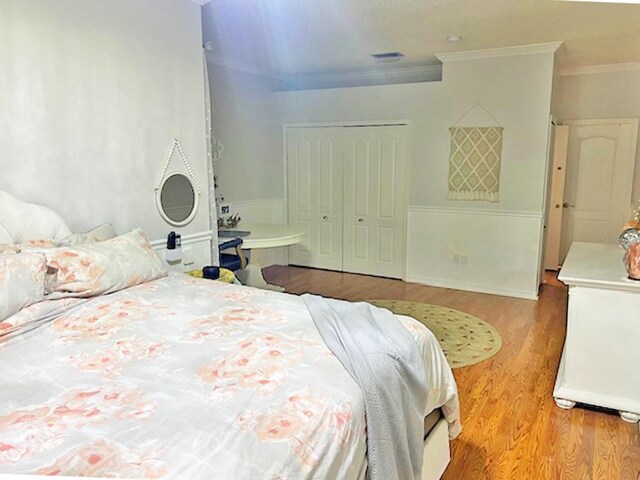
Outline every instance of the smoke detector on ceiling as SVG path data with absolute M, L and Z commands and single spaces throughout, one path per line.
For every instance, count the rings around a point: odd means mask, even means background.
M 373 54 L 371 56 L 376 63 L 382 63 L 397 62 L 405 56 L 401 53 L 396 51 L 397 52 L 389 52 Z

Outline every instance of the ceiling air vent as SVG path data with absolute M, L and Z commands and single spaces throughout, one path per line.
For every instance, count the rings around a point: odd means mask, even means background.
M 373 54 L 371 56 L 376 63 L 389 62 L 395 62 L 399 60 L 405 56 L 401 53 L 396 51 L 397 52 L 389 52 Z

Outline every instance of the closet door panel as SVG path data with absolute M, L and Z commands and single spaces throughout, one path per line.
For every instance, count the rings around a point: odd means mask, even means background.
M 307 234 L 303 242 L 289 248 L 289 264 L 338 270 L 342 270 L 342 230 L 343 226 L 342 203 L 342 173 L 341 128 L 292 128 L 287 130 L 288 205 L 289 211 L 289 223 L 303 228 Z
M 370 211 L 370 186 L 372 161 L 371 148 L 371 142 L 369 138 L 356 138 L 351 146 L 353 151 L 351 158 L 351 165 L 350 172 L 354 174 L 345 176 L 350 181 L 346 184 L 345 195 L 353 195 L 355 206 L 354 212 L 356 216 L 367 217 Z M 346 140 L 349 141 L 349 136 Z
M 378 252 L 377 261 L 381 263 L 392 264 L 394 260 L 394 229 L 390 227 L 379 227 L 378 230 Z
M 353 237 L 354 241 L 350 244 L 352 252 L 352 258 L 362 261 L 368 261 L 370 248 L 369 247 L 369 226 L 357 225 L 352 226 L 353 232 Z
M 313 151 L 310 140 L 304 139 L 296 146 L 295 154 L 296 164 L 296 180 L 295 189 L 296 187 L 297 208 L 301 216 L 306 216 L 311 215 L 311 200 L 312 184 L 311 167 Z
M 398 278 L 402 278 L 404 263 L 405 214 L 406 136 L 406 126 L 381 126 L 369 127 L 345 128 L 343 143 L 344 175 L 344 254 L 343 265 L 344 271 Z
M 378 176 L 381 180 L 377 202 L 379 218 L 394 221 L 395 213 L 397 179 L 396 178 L 397 162 L 396 154 L 398 146 L 395 138 L 384 138 L 381 142 L 381 151 Z

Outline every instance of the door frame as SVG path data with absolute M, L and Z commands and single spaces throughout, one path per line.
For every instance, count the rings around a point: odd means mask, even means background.
M 563 212 L 562 205 L 564 194 L 570 126 L 566 125 L 557 124 L 555 128 L 554 144 L 552 154 L 550 177 L 549 207 L 546 219 L 547 224 L 546 241 L 543 259 L 543 266 L 545 270 L 559 271 L 559 263 L 560 242 L 562 227 L 562 218 Z M 553 248 L 553 256 L 555 261 L 549 265 L 549 248 Z M 549 239 L 553 235 L 553 246 L 550 246 Z
M 580 126 L 587 126 L 610 125 L 617 125 L 622 124 L 639 125 L 639 119 L 632 117 L 627 117 L 625 118 L 615 118 L 593 119 L 577 119 L 563 120 L 559 122 L 559 125 Z
M 545 271 L 544 266 L 545 253 L 548 234 L 548 214 L 551 192 L 551 178 L 550 173 L 552 169 L 553 157 L 553 151 L 555 139 L 555 128 L 557 124 L 557 120 L 554 115 L 550 112 L 547 131 L 546 161 L 545 162 L 543 192 L 541 209 L 542 215 L 540 226 L 539 244 L 538 251 L 538 269 L 536 283 L 538 290 L 544 282 L 544 275 Z
M 628 208 L 628 214 L 630 215 L 634 208 L 634 200 L 633 195 L 634 181 L 636 173 L 636 164 L 638 159 L 637 155 L 638 139 L 638 131 L 640 120 L 639 118 L 629 117 L 623 118 L 588 119 L 578 119 L 562 120 L 558 125 L 565 125 L 570 127 L 577 126 L 621 125 L 632 125 L 633 129 L 630 141 L 630 151 L 634 158 L 633 165 L 634 163 L 633 171 L 629 180 L 631 185 L 630 202 Z M 564 173 L 568 175 L 568 170 Z M 571 135 L 570 130 L 568 135 Z
M 405 175 L 402 185 L 407 193 L 404 197 L 403 208 L 404 214 L 402 218 L 402 223 L 401 230 L 403 235 L 402 252 L 402 281 L 406 281 L 407 269 L 407 258 L 408 208 L 410 200 L 410 186 L 412 166 L 411 142 L 412 122 L 406 119 L 400 119 L 396 120 L 390 120 L 344 121 L 320 122 L 287 122 L 283 123 L 283 154 L 282 158 L 283 170 L 283 201 L 284 217 L 285 223 L 289 223 L 288 198 L 288 170 L 287 147 L 287 132 L 289 128 L 321 128 L 344 127 L 359 127 L 406 126 L 405 166 L 406 164 Z M 288 264 L 288 251 L 285 259 Z

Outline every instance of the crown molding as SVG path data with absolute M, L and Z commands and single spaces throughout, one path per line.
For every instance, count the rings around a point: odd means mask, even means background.
M 596 3 L 617 3 L 632 4 L 636 4 L 640 3 L 640 0 L 555 0 L 558 1 L 576 1 L 581 2 L 588 1 Z
M 549 42 L 536 44 L 517 46 L 503 47 L 488 49 L 466 51 L 445 53 L 440 53 L 435 55 L 442 63 L 502 57 L 548 53 L 555 53 L 563 42 Z
M 349 72 L 342 72 L 322 73 L 311 75 L 299 75 L 296 77 L 307 77 L 326 80 L 328 81 L 342 79 L 364 80 L 369 79 L 382 80 L 388 78 L 395 79 L 408 76 L 419 75 L 439 75 L 442 70 L 442 66 L 438 64 L 436 65 L 404 66 L 390 67 Z
M 197 5 L 203 6 L 208 3 L 210 3 L 211 0 L 189 0 L 192 1 L 194 3 L 199 4 Z
M 249 64 L 242 62 L 228 60 L 218 56 L 208 51 L 206 51 L 207 62 L 212 64 L 221 66 L 229 69 L 276 80 L 280 80 L 281 76 L 272 71 L 253 66 Z
M 560 68 L 558 74 L 561 76 L 572 76 L 585 75 L 609 73 L 628 71 L 635 71 L 640 70 L 640 62 L 631 62 L 625 63 L 605 64 L 574 67 Z
M 285 74 L 280 77 L 280 84 L 277 90 L 290 90 L 324 88 L 335 88 L 351 86 L 376 85 L 380 84 L 422 82 L 429 81 L 437 81 L 441 79 L 442 71 L 442 65 L 414 65 L 390 67 L 355 71 L 335 72 L 323 72 L 311 74 Z

